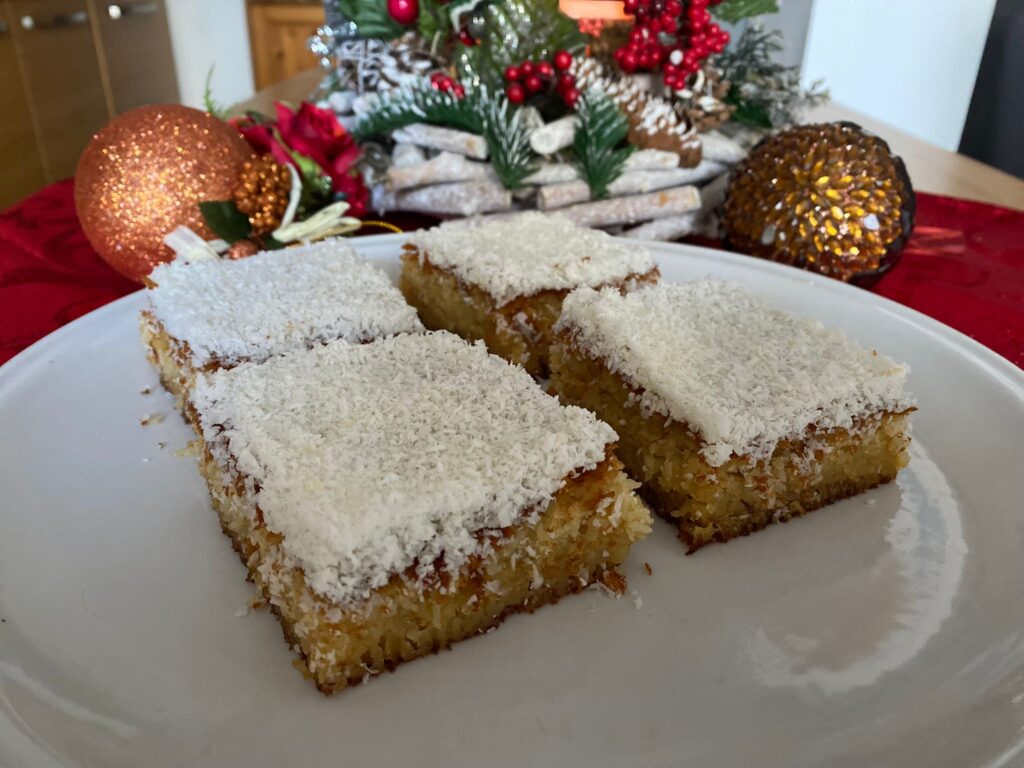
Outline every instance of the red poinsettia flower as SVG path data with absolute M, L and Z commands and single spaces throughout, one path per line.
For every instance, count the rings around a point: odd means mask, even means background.
M 361 175 L 354 167 L 360 156 L 360 149 L 352 137 L 339 122 L 332 111 L 319 108 L 305 101 L 296 111 L 281 102 L 276 105 L 277 122 L 259 123 L 246 119 L 235 125 L 258 153 L 269 153 L 279 162 L 297 166 L 292 152 L 311 159 L 330 179 L 334 192 L 343 194 L 350 205 L 349 215 L 360 217 L 365 214 L 368 194 Z
M 358 217 L 365 213 L 367 192 L 361 176 L 353 167 L 360 155 L 360 149 L 352 137 L 339 122 L 332 111 L 304 102 L 296 112 L 283 104 L 277 103 L 278 129 L 284 142 L 294 150 L 309 157 L 316 162 L 331 179 L 334 191 L 344 194 L 351 207 L 349 214 Z

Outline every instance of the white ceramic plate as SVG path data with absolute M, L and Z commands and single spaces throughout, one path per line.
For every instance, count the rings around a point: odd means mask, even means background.
M 858 289 L 753 259 L 689 247 L 652 245 L 665 279 L 679 281 L 710 275 L 739 281 L 777 304 L 822 320 L 912 366 L 910 386 L 919 399 L 912 462 L 896 483 L 743 539 L 686 557 L 670 526 L 657 520 L 652 535 L 634 549 L 626 569 L 633 595 L 616 601 L 590 591 L 528 616 L 514 616 L 497 631 L 328 699 L 293 668 L 277 623 L 265 610 L 240 615 L 254 592 L 215 519 L 193 459 L 175 455 L 191 437 L 145 359 L 135 328 L 141 294 L 127 297 L 59 330 L 0 370 L 0 765 L 17 766 L 498 766 L 1020 766 L 1024 750 L 1024 374 L 1001 358 L 931 319 Z M 400 236 L 360 240 L 360 251 L 395 274 Z M 139 425 L 150 413 L 168 416 L 161 424 Z

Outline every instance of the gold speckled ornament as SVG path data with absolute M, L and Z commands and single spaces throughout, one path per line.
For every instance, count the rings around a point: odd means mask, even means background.
M 913 228 L 915 196 L 903 162 L 882 139 L 849 122 L 798 126 L 762 140 L 736 169 L 730 181 L 722 222 L 727 244 L 734 250 L 811 270 L 839 279 L 864 284 L 870 283 L 894 265 Z
M 75 201 L 79 218 L 90 243 L 114 269 L 133 280 L 141 280 L 155 265 L 173 259 L 173 252 L 162 242 L 163 237 L 178 226 L 188 226 L 206 240 L 214 237 L 205 224 L 197 203 L 201 201 L 230 199 L 245 161 L 253 155 L 252 150 L 233 126 L 205 112 L 177 105 L 159 105 L 136 108 L 115 118 L 95 135 L 78 162 L 75 180 Z

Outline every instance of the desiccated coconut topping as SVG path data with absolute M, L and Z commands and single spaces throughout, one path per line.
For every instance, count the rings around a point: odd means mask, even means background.
M 669 416 L 698 432 L 704 443 L 702 453 L 711 466 L 720 466 L 733 455 L 767 458 L 782 439 L 802 436 L 810 425 L 821 429 L 850 428 L 857 417 L 909 408 L 914 402 L 904 391 L 908 369 L 883 355 L 867 351 L 837 331 L 769 306 L 737 285 L 712 279 L 683 284 L 661 284 L 620 296 L 618 291 L 581 289 L 567 296 L 555 330 L 568 333 L 577 345 L 642 391 L 638 396 L 641 408 Z
M 215 459 L 252 479 L 254 499 L 268 528 L 283 535 L 282 549 L 305 573 L 311 589 L 341 604 L 360 600 L 412 565 L 429 566 L 442 554 L 445 568 L 454 573 L 482 545 L 479 533 L 519 523 L 524 514 L 541 511 L 570 474 L 594 468 L 604 458 L 607 444 L 617 439 L 613 430 L 583 409 L 563 406 L 539 389 L 526 372 L 449 333 L 398 336 L 364 345 L 333 343 L 286 356 L 216 372 L 197 385 L 191 400 Z
M 349 245 L 336 239 L 310 245 L 259 253 L 245 259 L 174 262 L 158 266 L 149 277 L 158 285 L 147 292 L 153 313 L 172 337 L 188 344 L 197 367 L 212 361 L 228 364 L 253 361 L 335 339 L 360 343 L 396 333 L 423 330 L 416 314 L 384 273 L 358 257 Z
M 433 265 L 449 270 L 464 282 L 480 287 L 501 306 L 520 296 L 529 296 L 545 290 L 570 290 L 579 286 L 599 287 L 642 275 L 654 268 L 654 261 L 645 249 L 628 241 L 614 238 L 606 233 L 579 226 L 562 215 L 528 212 L 498 219 L 446 223 L 427 231 L 414 233 L 409 240 Z

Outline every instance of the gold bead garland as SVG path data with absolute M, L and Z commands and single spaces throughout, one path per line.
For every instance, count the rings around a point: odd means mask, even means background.
M 262 155 L 249 160 L 244 165 L 233 197 L 239 210 L 248 216 L 254 235 L 262 235 L 271 232 L 279 226 L 288 205 L 292 181 L 288 168 L 275 160 L 269 155 Z

